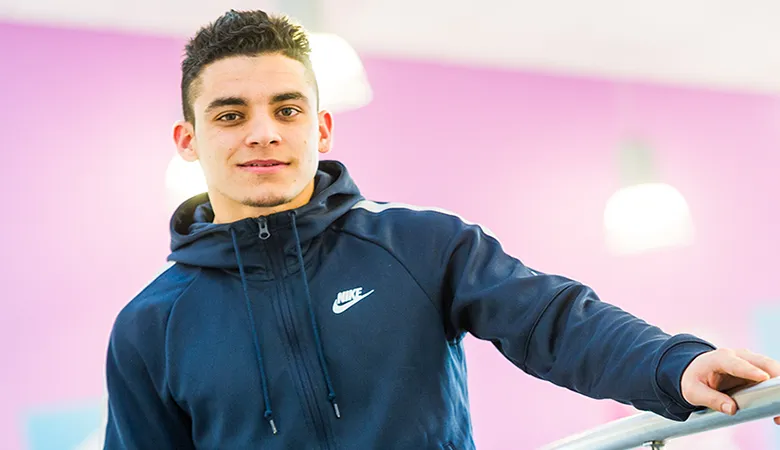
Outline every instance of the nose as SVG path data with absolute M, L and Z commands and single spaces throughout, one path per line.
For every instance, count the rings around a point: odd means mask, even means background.
M 254 146 L 267 147 L 281 142 L 281 137 L 279 131 L 278 125 L 272 117 L 268 117 L 264 115 L 260 115 L 254 117 L 250 124 L 249 132 L 246 137 L 246 145 L 254 147 Z

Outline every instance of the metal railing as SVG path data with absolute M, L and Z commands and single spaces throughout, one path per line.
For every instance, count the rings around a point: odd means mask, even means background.
M 673 421 L 651 413 L 642 413 L 603 425 L 545 446 L 541 450 L 626 450 L 647 447 L 654 449 L 662 449 L 666 441 L 671 439 L 770 417 L 780 416 L 780 376 L 732 394 L 739 408 L 738 412 L 732 416 L 712 410 L 695 412 L 684 422 Z

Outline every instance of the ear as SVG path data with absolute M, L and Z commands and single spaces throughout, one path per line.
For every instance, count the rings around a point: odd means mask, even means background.
M 194 127 L 190 122 L 184 121 L 177 121 L 173 128 L 173 136 L 178 152 L 182 159 L 188 162 L 193 162 L 198 160 L 198 156 L 195 144 Z
M 333 123 L 333 119 L 331 113 L 325 110 L 323 110 L 318 113 L 319 131 L 319 140 L 318 151 L 323 154 L 330 152 L 332 147 Z

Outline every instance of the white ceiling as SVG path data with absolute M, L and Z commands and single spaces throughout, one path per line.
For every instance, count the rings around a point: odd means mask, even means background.
M 780 92 L 780 0 L 364 0 L 322 0 L 319 30 L 338 33 L 347 39 L 360 51 L 373 54 L 432 59 L 463 64 L 524 69 L 689 84 L 728 89 Z M 263 9 L 290 12 L 304 0 L 104 0 L 0 0 L 0 20 L 60 24 L 187 36 L 228 9 Z

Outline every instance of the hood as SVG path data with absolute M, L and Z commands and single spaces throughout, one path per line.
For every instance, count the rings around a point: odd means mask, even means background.
M 170 223 L 171 251 L 168 260 L 195 266 L 226 269 L 237 269 L 238 265 L 230 230 L 236 234 L 240 251 L 244 257 L 243 266 L 250 270 L 262 269 L 265 263 L 257 249 L 261 218 L 249 218 L 227 224 L 213 224 L 214 214 L 207 194 L 203 193 L 186 201 L 174 212 Z M 314 195 L 307 204 L 294 210 L 296 214 L 296 224 L 301 243 L 305 248 L 308 242 L 328 228 L 331 224 L 350 210 L 363 197 L 343 164 L 336 161 L 321 161 L 315 179 Z M 293 255 L 296 249 L 289 210 L 264 217 L 271 235 L 281 238 L 287 252 Z

